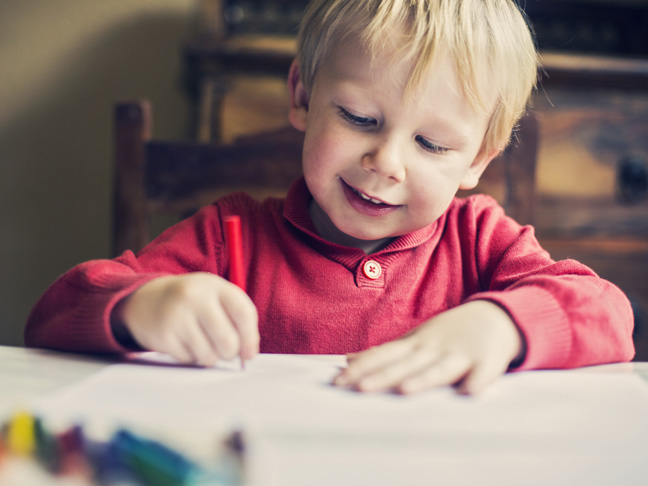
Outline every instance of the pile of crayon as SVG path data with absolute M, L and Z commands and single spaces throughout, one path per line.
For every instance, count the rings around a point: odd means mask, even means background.
M 58 476 L 73 476 L 86 478 L 89 484 L 104 486 L 118 485 L 137 486 L 196 486 L 200 485 L 231 486 L 240 485 L 242 481 L 239 467 L 232 460 L 222 461 L 212 470 L 199 465 L 171 447 L 123 428 L 116 430 L 109 440 L 101 441 L 89 438 L 81 425 L 74 425 L 58 433 L 51 432 L 42 419 L 20 410 L 3 426 L 0 438 L 0 460 L 5 456 L 16 456 L 33 459 L 50 474 Z

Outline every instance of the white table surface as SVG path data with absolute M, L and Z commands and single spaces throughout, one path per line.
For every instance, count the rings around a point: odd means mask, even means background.
M 20 402 L 52 391 L 60 387 L 74 382 L 90 375 L 111 364 L 118 362 L 118 358 L 101 357 L 42 349 L 33 349 L 21 347 L 0 346 L 0 416 L 4 415 L 8 407 L 11 411 Z M 633 373 L 641 377 L 648 383 L 648 362 L 632 362 L 603 365 L 581 369 L 585 372 L 593 370 L 600 371 L 604 370 L 614 373 Z
M 92 374 L 109 365 L 118 362 L 118 358 L 114 358 L 61 352 L 51 350 L 6 346 L 0 346 L 0 413 L 6 405 L 15 404 L 23 399 L 37 396 L 74 382 Z M 632 362 L 602 365 L 581 369 L 585 372 L 593 370 L 617 373 L 634 373 L 641 377 L 648 383 L 648 362 Z
M 45 394 L 65 385 L 70 384 L 94 373 L 113 362 L 109 359 L 96 358 L 89 356 L 39 349 L 31 349 L 19 347 L 0 346 L 0 417 L 5 417 L 29 399 Z
M 109 365 L 118 362 L 118 359 L 106 358 L 44 350 L 15 347 L 0 346 L 0 419 L 5 420 L 18 408 L 34 399 L 48 394 L 60 388 L 74 383 L 99 371 Z M 638 375 L 648 384 L 648 363 L 619 363 L 579 369 L 585 374 L 589 372 Z M 69 484 L 47 481 L 37 480 L 25 484 L 32 486 L 41 486 L 41 484 Z M 648 476 L 645 483 L 648 484 Z M 522 482 L 517 484 L 527 484 Z

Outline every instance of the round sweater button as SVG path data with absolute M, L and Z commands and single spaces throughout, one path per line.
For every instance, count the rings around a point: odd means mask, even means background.
M 368 260 L 363 266 L 363 272 L 366 277 L 373 280 L 378 279 L 382 273 L 382 269 L 379 263 L 373 260 Z

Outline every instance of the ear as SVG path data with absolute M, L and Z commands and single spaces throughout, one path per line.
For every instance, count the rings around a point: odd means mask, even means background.
M 306 129 L 309 101 L 309 95 L 301 79 L 299 67 L 296 58 L 291 65 L 288 77 L 288 86 L 290 98 L 290 106 L 288 118 L 292 126 L 303 133 Z
M 489 152 L 481 151 L 480 152 L 466 172 L 460 184 L 459 188 L 463 190 L 469 190 L 475 188 L 477 185 L 481 176 L 492 160 L 500 154 L 500 150 L 494 149 Z

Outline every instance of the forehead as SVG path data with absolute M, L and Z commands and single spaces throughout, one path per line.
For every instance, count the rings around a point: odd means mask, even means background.
M 415 63 L 414 57 L 402 56 L 393 40 L 385 43 L 383 48 L 377 48 L 372 52 L 362 44 L 357 36 L 349 36 L 337 43 L 323 60 L 314 81 L 313 89 L 318 90 L 323 89 L 328 94 L 333 94 L 339 102 L 352 103 L 361 109 L 372 109 L 394 120 L 396 112 L 401 119 L 428 128 L 451 127 L 456 139 L 472 138 L 485 133 L 491 113 L 476 109 L 464 95 L 452 57 L 446 50 L 440 49 L 430 65 L 424 71 L 418 83 L 411 86 L 410 82 Z M 494 90 L 491 97 L 491 107 L 495 106 L 496 96 Z
M 456 86 L 473 105 L 489 112 L 494 105 L 496 83 L 488 59 L 481 59 L 471 63 L 452 47 L 439 37 L 437 44 L 419 45 L 413 39 L 406 23 L 394 26 L 390 31 L 381 33 L 380 38 L 369 39 L 360 32 L 349 31 L 337 37 L 329 46 L 320 62 L 322 64 L 329 64 L 339 58 L 360 64 L 365 68 L 367 61 L 374 72 L 381 69 L 394 71 L 402 75 L 404 65 L 408 68 L 405 80 L 406 91 L 415 91 L 430 81 L 430 75 L 443 67 L 443 74 L 449 83 Z M 482 98 L 481 102 L 475 103 L 476 98 Z
M 378 88 L 383 90 L 388 89 L 390 95 L 398 94 L 404 102 L 414 101 L 418 104 L 430 102 L 432 97 L 441 97 L 461 106 L 461 110 L 472 108 L 464 95 L 454 60 L 447 49 L 439 48 L 422 72 L 422 76 L 413 84 L 412 77 L 418 59 L 414 54 L 403 51 L 399 44 L 405 37 L 400 33 L 393 33 L 372 49 L 363 44 L 359 35 L 349 34 L 334 44 L 322 61 L 315 78 L 315 82 L 337 83 L 363 91 L 371 91 Z

